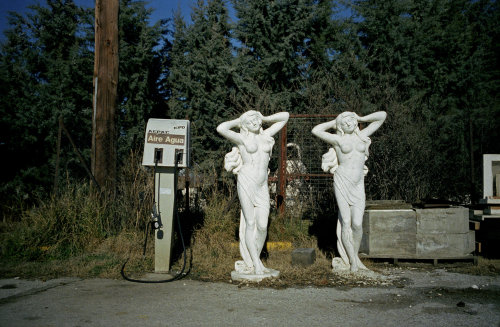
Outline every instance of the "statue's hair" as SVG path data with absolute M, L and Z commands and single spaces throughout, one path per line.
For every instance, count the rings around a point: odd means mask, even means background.
M 224 164 L 225 169 L 230 172 L 237 174 L 243 165 L 243 162 L 240 151 L 238 147 L 233 147 L 231 152 L 227 153 L 225 157 Z M 274 139 L 270 136 L 265 133 L 262 126 L 262 121 L 263 117 L 261 113 L 257 111 L 253 110 L 249 110 L 241 115 L 239 119 L 240 134 L 244 137 L 248 136 L 249 132 L 245 125 L 251 116 L 258 115 L 261 121 L 261 126 L 259 130 L 260 135 L 274 144 Z M 271 152 L 269 155 L 271 156 Z
M 244 135 L 248 135 L 249 132 L 245 125 L 245 121 L 246 122 L 249 120 L 250 116 L 257 115 L 258 115 L 261 120 L 262 120 L 262 115 L 260 112 L 253 110 L 249 110 L 242 114 L 239 119 L 240 121 L 239 125 L 240 129 L 240 133 Z M 263 133 L 263 129 L 261 124 L 261 127 L 259 131 L 259 135 Z
M 345 111 L 347 112 L 343 112 L 337 116 L 335 122 L 336 122 L 336 126 L 337 134 L 343 136 L 345 133 L 342 128 L 342 121 L 346 118 L 350 116 L 354 116 L 355 118 L 355 114 L 353 112 Z
M 338 161 L 336 152 L 334 148 L 330 148 L 329 151 L 322 156 L 322 167 L 323 171 L 333 174 L 338 167 Z M 336 129 L 338 135 L 343 136 L 345 133 L 342 128 L 342 121 L 346 118 L 352 116 L 356 117 L 354 112 L 345 111 L 338 115 L 336 119 Z M 366 145 L 365 152 L 365 160 L 368 159 L 369 153 L 368 149 L 371 142 L 370 138 L 361 134 L 358 123 L 356 118 L 357 125 L 354 132 Z M 365 165 L 364 169 L 364 173 L 366 176 L 368 169 Z
M 334 174 L 335 171 L 338 167 L 338 161 L 336 153 L 334 148 L 329 148 L 328 152 L 323 155 L 322 158 L 322 162 L 321 167 L 323 171 L 328 173 Z

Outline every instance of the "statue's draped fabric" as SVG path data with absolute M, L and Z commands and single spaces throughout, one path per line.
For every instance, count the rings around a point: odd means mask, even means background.
M 335 170 L 334 177 L 334 183 L 335 193 L 341 195 L 346 201 L 350 206 L 360 207 L 358 208 L 364 209 L 365 205 L 365 199 L 364 178 L 360 178 L 360 180 L 356 182 L 350 180 L 348 176 L 344 172 L 344 166 L 340 166 Z
M 270 200 L 269 191 L 267 183 L 267 180 L 259 185 L 257 181 L 246 173 L 244 170 L 240 170 L 237 175 L 237 186 L 238 194 L 240 197 L 243 195 L 247 197 L 252 203 L 256 207 L 266 208 L 270 208 Z

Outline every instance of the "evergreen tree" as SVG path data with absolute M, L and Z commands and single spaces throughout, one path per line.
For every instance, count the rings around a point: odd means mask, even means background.
M 171 88 L 172 96 L 169 101 L 170 117 L 178 119 L 189 119 L 191 123 L 192 156 L 194 163 L 203 169 L 213 167 L 216 162 L 220 162 L 224 141 L 216 132 L 216 126 L 223 121 L 233 116 L 231 110 L 230 95 L 233 90 L 232 57 L 227 10 L 223 0 L 211 0 L 206 2 L 198 0 L 197 7 L 193 8 L 192 25 L 187 26 L 178 13 L 174 19 L 175 31 L 171 56 L 172 60 L 169 81 Z
M 320 18 L 316 21 L 323 23 L 315 23 L 310 44 L 306 53 L 309 64 L 303 89 L 307 100 L 306 106 L 309 113 L 339 113 L 346 110 L 361 113 L 369 113 L 376 109 L 369 99 L 370 90 L 379 85 L 373 81 L 373 74 L 366 66 L 364 58 L 366 51 L 359 40 L 358 29 L 353 17 L 346 16 L 346 10 L 350 7 L 344 7 L 335 2 L 332 10 L 324 9 L 325 3 L 320 3 L 316 9 Z M 328 18 L 328 22 L 323 21 Z
M 51 184 L 53 178 L 58 130 L 58 117 L 62 117 L 75 142 L 81 149 L 90 148 L 92 69 L 93 58 L 92 49 L 92 12 L 78 8 L 71 0 L 48 0 L 46 6 L 36 5 L 29 7 L 31 11 L 26 17 L 16 14 L 10 16 L 10 29 L 6 31 L 7 40 L 2 46 L 0 60 L 2 91 L 0 106 L 1 114 L 1 147 L 2 157 L 6 158 L 7 168 L 2 171 L 1 196 L 7 199 L 17 195 L 25 197 Z M 69 169 L 78 166 L 78 172 L 84 172 L 69 143 L 65 142 L 62 151 L 62 167 Z
M 120 60 L 119 69 L 117 126 L 119 126 L 118 145 L 119 160 L 133 150 L 142 149 L 144 142 L 144 133 L 147 120 L 152 117 L 159 118 L 166 117 L 167 111 L 165 90 L 163 84 L 168 74 L 169 56 L 171 44 L 167 37 L 168 32 L 167 27 L 168 21 L 160 21 L 150 27 L 149 22 L 152 9 L 146 9 L 144 1 L 121 0 L 120 5 L 119 28 L 119 38 L 120 42 L 119 49 Z
M 325 36 L 326 17 L 330 9 L 323 0 L 320 7 L 315 1 L 305 0 L 283 0 L 277 1 L 255 0 L 233 0 L 238 20 L 235 27 L 235 36 L 241 44 L 238 53 L 237 61 L 238 79 L 237 83 L 240 94 L 257 98 L 263 93 L 270 93 L 269 105 L 273 107 L 272 111 L 281 110 L 286 110 L 294 113 L 307 111 L 303 104 L 302 97 L 298 91 L 306 76 L 307 69 L 311 64 L 306 57 L 306 53 L 312 56 L 311 60 L 322 61 L 323 53 L 321 38 Z M 256 108 L 264 112 L 266 108 Z
M 48 0 L 46 6 L 36 5 L 30 7 L 31 11 L 26 17 L 14 13 L 10 18 L 10 29 L 6 32 L 7 40 L 1 47 L 0 60 L 0 150 L 3 158 L 9 158 L 6 169 L 2 169 L 0 195 L 5 199 L 30 196 L 35 192 L 48 194 L 53 182 L 58 132 L 58 120 L 61 116 L 75 143 L 84 156 L 84 160 L 89 161 L 91 141 L 92 82 L 94 55 L 93 50 L 94 42 L 94 11 L 80 8 L 70 0 Z M 166 32 L 166 21 L 149 27 L 150 10 L 145 10 L 145 2 L 122 0 L 120 11 L 120 74 L 118 84 L 119 109 L 117 126 L 119 141 L 119 152 L 122 156 L 131 150 L 143 145 L 145 121 L 151 116 L 160 117 L 166 115 L 165 92 L 161 83 L 167 74 L 169 43 L 164 37 Z M 60 167 L 70 179 L 88 178 L 67 138 L 63 133 L 60 161 Z
M 498 101 L 493 95 L 498 84 L 498 72 L 492 59 L 499 56 L 491 46 L 491 33 L 495 33 L 493 1 L 440 0 L 389 1 L 367 0 L 356 2 L 355 8 L 361 17 L 358 25 L 364 52 L 363 58 L 367 67 L 380 82 L 383 78 L 390 83 L 400 99 L 413 108 L 408 114 L 409 121 L 422 121 L 425 134 L 421 139 L 431 139 L 427 147 L 431 150 L 432 164 L 428 166 L 428 156 L 422 156 L 421 161 L 428 176 L 426 184 L 430 186 L 428 196 L 462 199 L 475 194 L 479 187 L 478 151 L 484 141 L 477 132 L 487 130 L 493 132 L 491 119 L 498 111 Z M 485 124 L 481 117 L 488 117 L 489 123 Z M 476 165 L 476 171 L 472 172 L 474 161 Z M 476 185 L 470 185 L 475 179 Z

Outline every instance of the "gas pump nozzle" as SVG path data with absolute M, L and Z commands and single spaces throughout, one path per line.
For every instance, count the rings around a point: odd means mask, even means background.
M 157 211 L 156 204 L 153 204 L 153 206 L 151 214 L 151 218 L 152 228 L 156 230 L 162 227 L 161 220 L 161 218 Z

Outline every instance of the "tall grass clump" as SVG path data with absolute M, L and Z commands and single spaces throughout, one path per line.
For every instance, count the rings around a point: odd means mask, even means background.
M 12 221 L 4 227 L 0 236 L 1 251 L 2 257 L 24 260 L 64 259 L 100 248 L 105 240 L 112 238 L 119 240 L 124 239 L 116 237 L 122 233 L 128 234 L 140 232 L 142 234 L 148 220 L 152 202 L 152 174 L 142 167 L 137 156 L 132 152 L 129 158 L 119 171 L 118 189 L 115 194 L 107 194 L 103 192 L 99 192 L 87 182 L 81 182 L 77 183 L 68 181 L 59 187 L 58 193 L 39 200 L 35 206 L 21 213 L 20 221 Z M 127 239 L 137 239 L 134 235 Z
M 113 195 L 99 192 L 88 182 L 73 183 L 68 180 L 63 185 L 59 185 L 59 193 L 39 200 L 36 206 L 23 211 L 19 219 L 0 226 L 1 276 L 19 275 L 29 277 L 55 277 L 65 275 L 88 277 L 119 277 L 121 264 L 128 258 L 127 273 L 137 275 L 153 269 L 153 236 L 146 248 L 146 257 L 142 258 L 142 246 L 153 203 L 154 183 L 152 170 L 141 166 L 139 156 L 132 152 L 128 160 L 124 161 L 119 171 L 116 191 Z M 197 202 L 192 208 L 181 213 L 184 237 L 190 254 L 190 277 L 214 281 L 228 281 L 235 261 L 241 260 L 238 244 L 238 235 L 240 219 L 240 207 L 238 199 L 234 196 L 235 186 L 233 179 L 213 173 L 204 176 L 204 182 L 198 184 L 196 192 Z M 316 239 L 308 233 L 309 222 L 292 213 L 281 217 L 272 210 L 269 218 L 268 241 L 289 241 L 295 247 L 316 247 Z M 303 271 L 290 266 L 291 249 L 284 251 L 263 252 L 262 256 L 266 265 L 279 270 L 290 279 Z M 173 263 L 174 270 L 183 263 L 177 226 L 174 225 L 175 234 L 174 257 L 178 261 Z M 323 260 L 313 268 L 308 268 L 308 276 L 317 271 L 323 276 L 323 268 L 330 265 Z M 317 249 L 317 257 L 321 259 L 326 257 Z
M 222 192 L 212 191 L 208 192 L 206 205 L 203 209 L 203 217 L 202 224 L 196 227 L 193 233 L 191 249 L 192 257 L 193 274 L 203 279 L 220 280 L 227 280 L 234 265 L 234 261 L 239 259 L 239 249 L 236 245 L 239 223 L 239 203 L 230 203 L 230 198 Z
M 283 241 L 290 242 L 297 247 L 301 247 L 305 244 L 309 244 L 313 238 L 308 231 L 310 224 L 309 220 L 301 219 L 301 215 L 296 215 L 292 213 L 281 215 L 276 212 L 272 212 L 270 215 L 270 220 L 268 230 L 268 241 L 282 242 Z
M 96 195 L 91 193 L 88 184 L 67 185 L 58 196 L 52 196 L 46 200 L 41 200 L 37 206 L 22 213 L 21 220 L 6 240 L 6 244 L 3 248 L 4 255 L 28 259 L 38 259 L 44 256 L 61 257 L 70 256 L 82 251 L 88 246 L 95 243 L 96 239 L 102 239 L 106 234 L 106 220 L 109 215 L 109 207 L 96 199 Z

